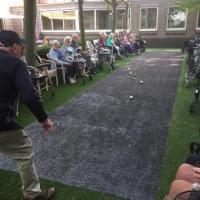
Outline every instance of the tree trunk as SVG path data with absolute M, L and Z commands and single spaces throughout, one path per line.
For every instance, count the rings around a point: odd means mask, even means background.
M 2 17 L 0 20 L 0 30 L 3 30 L 4 29 L 4 25 Z
M 36 14 L 36 1 L 34 1 L 24 0 L 24 30 L 25 36 L 26 42 L 27 40 L 25 54 L 27 62 L 28 65 L 35 66 L 36 64 L 36 60 L 34 55 L 36 54 L 35 36 L 35 32 Z
M 81 42 L 82 50 L 85 51 L 85 30 L 84 26 L 83 11 L 83 0 L 78 0 L 79 12 L 79 26 L 81 38 Z
M 115 33 L 116 25 L 116 12 L 117 4 L 115 0 L 113 0 L 112 7 L 112 32 Z
M 128 11 L 129 7 L 129 3 L 127 1 L 125 4 L 125 25 L 124 29 L 128 29 L 128 13 L 129 9 Z

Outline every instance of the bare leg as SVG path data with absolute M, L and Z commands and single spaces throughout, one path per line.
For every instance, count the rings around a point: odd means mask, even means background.
M 172 182 L 170 190 L 168 196 L 167 200 L 173 200 L 176 195 L 180 193 L 185 191 L 192 190 L 192 183 L 189 182 L 184 180 L 176 180 Z
M 183 180 L 187 181 L 191 183 L 197 182 L 200 180 L 197 180 L 193 175 L 193 173 L 192 168 L 195 166 L 188 164 L 183 164 L 179 166 L 176 176 L 176 180 Z

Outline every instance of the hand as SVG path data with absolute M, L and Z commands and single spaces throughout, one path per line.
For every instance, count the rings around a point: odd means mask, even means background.
M 42 122 L 42 125 L 46 132 L 47 131 L 52 131 L 53 129 L 53 122 L 49 119 L 45 120 L 47 121 Z
M 200 168 L 198 167 L 193 167 L 192 169 L 193 175 L 196 180 L 198 180 L 199 183 L 200 181 Z

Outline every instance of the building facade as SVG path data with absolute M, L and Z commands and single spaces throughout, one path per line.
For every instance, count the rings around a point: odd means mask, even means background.
M 174 5 L 170 3 L 170 0 L 131 0 L 128 2 L 128 12 L 126 12 L 126 4 L 124 3 L 119 4 L 117 8 L 117 16 L 116 31 L 123 31 L 126 26 L 126 13 L 128 13 L 128 28 L 137 35 L 141 35 L 146 41 L 147 39 L 148 46 L 155 47 L 180 47 L 184 40 L 196 34 L 200 33 L 200 16 L 199 11 L 197 11 L 190 13 L 181 10 Z M 61 39 L 65 36 L 79 31 L 78 8 L 77 0 L 38 0 L 37 10 L 36 31 L 36 37 L 38 38 L 41 33 L 55 39 Z M 85 0 L 83 5 L 84 11 L 84 20 L 86 37 L 96 39 L 100 32 L 103 31 L 110 32 L 111 28 L 112 10 L 103 0 Z M 23 34 L 23 20 L 17 19 L 5 20 L 6 29 L 15 29 L 21 34 Z M 10 7 L 12 14 L 23 15 L 23 6 L 14 6 Z

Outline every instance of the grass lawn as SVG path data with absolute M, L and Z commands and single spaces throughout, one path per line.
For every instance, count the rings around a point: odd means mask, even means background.
M 165 52 L 170 51 L 180 52 L 180 49 L 176 48 L 149 48 L 146 50 L 150 52 L 153 51 L 167 51 Z
M 189 153 L 188 146 L 191 141 L 195 141 L 200 142 L 199 136 L 200 116 L 200 106 L 198 107 L 197 112 L 189 115 L 188 108 L 192 100 L 193 84 L 190 84 L 186 89 L 185 84 L 185 80 L 184 76 L 186 71 L 186 65 L 184 61 L 182 68 L 181 74 L 179 82 L 179 86 L 170 127 L 162 169 L 158 191 L 155 200 L 162 200 L 164 196 L 168 191 L 171 182 L 174 178 L 177 168 L 184 160 Z M 105 66 L 94 78 L 91 82 L 87 81 L 83 87 L 80 81 L 74 85 L 60 85 L 55 88 L 56 95 L 53 99 L 49 93 L 43 92 L 43 98 L 46 110 L 50 112 L 55 110 L 55 108 L 62 104 L 72 97 L 85 90 L 92 85 L 94 85 L 96 81 L 103 79 L 110 73 L 109 68 Z M 41 180 L 42 187 L 55 186 L 57 191 L 57 200 L 121 200 L 123 199 L 112 196 L 92 191 L 86 189 L 68 186 L 58 183 L 46 180 Z M 16 173 L 4 170 L 0 170 L 0 200 L 19 200 L 23 198 L 20 190 L 21 185 L 19 177 Z M 19 118 L 19 122 L 25 126 L 31 123 L 35 119 L 25 106 L 20 106 L 20 112 L 24 114 Z M 123 59 L 118 62 L 119 67 L 125 65 L 131 61 L 132 57 L 127 58 L 129 59 Z M 159 51 L 162 49 L 154 49 Z
M 174 179 L 178 166 L 184 161 L 186 157 L 189 153 L 189 149 L 188 147 L 191 141 L 200 142 L 200 134 L 199 130 L 200 124 L 200 105 L 196 110 L 196 112 L 191 114 L 188 112 L 190 103 L 192 102 L 194 86 L 194 82 L 189 84 L 187 88 L 185 84 L 185 79 L 184 75 L 187 70 L 186 61 L 182 64 L 182 68 L 181 75 L 179 81 L 178 94 L 177 92 L 176 102 L 174 106 L 172 118 L 170 126 L 164 159 L 161 171 L 159 188 L 155 200 L 162 200 L 167 193 L 168 193 L 171 181 Z
M 62 84 L 55 88 L 55 96 L 53 99 L 50 94 L 51 93 L 45 92 L 42 93 L 45 107 L 48 112 L 54 111 L 56 108 L 74 96 L 90 87 L 90 86 L 95 84 L 95 82 L 104 78 L 110 73 L 109 66 L 104 66 L 102 70 L 96 75 L 94 77 L 92 81 L 87 80 L 84 86 L 82 85 L 80 79 L 76 84 L 72 85 L 68 84 L 66 85 Z M 59 200 L 123 200 L 120 198 L 109 195 L 96 192 L 81 188 L 67 186 L 62 184 L 46 180 L 41 180 L 42 187 L 47 187 L 54 186 L 57 191 L 56 199 Z M 22 200 L 22 195 L 20 189 L 21 185 L 19 177 L 17 173 L 4 170 L 0 170 L 0 200 Z M 26 126 L 35 120 L 35 118 L 25 106 L 20 106 L 20 111 L 23 115 L 18 118 L 18 120 L 22 125 Z M 130 56 L 128 58 L 119 60 L 117 63 L 119 67 L 121 67 L 129 63 L 134 57 Z

